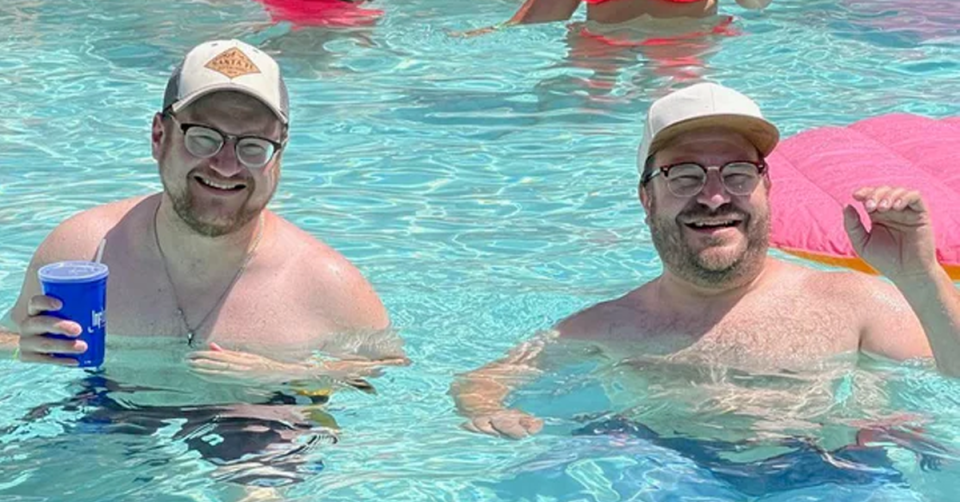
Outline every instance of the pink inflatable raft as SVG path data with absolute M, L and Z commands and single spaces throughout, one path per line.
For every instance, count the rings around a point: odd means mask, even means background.
M 803 132 L 783 141 L 768 158 L 773 185 L 771 196 L 771 246 L 801 257 L 824 263 L 875 273 L 853 250 L 843 226 L 842 207 L 854 202 L 850 194 L 862 186 L 901 186 L 920 190 L 932 215 L 937 237 L 937 258 L 954 281 L 960 280 L 960 172 L 957 149 L 960 144 L 960 117 L 937 120 L 909 114 L 892 114 L 859 121 L 846 127 L 823 127 Z

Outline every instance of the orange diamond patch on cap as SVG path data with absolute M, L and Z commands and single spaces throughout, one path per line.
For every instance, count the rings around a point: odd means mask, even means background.
M 249 74 L 260 73 L 260 69 L 238 48 L 232 48 L 221 53 L 206 64 L 205 67 L 220 73 L 232 79 Z

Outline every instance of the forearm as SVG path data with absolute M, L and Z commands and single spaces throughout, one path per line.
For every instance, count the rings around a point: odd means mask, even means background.
M 542 23 L 568 20 L 579 5 L 582 0 L 527 0 L 510 20 L 507 24 L 527 24 Z
M 13 320 L 11 311 L 8 311 L 0 320 L 0 356 L 5 358 L 14 354 L 19 345 L 19 336 L 17 323 Z
M 945 271 L 941 267 L 936 267 L 925 277 L 918 277 L 894 282 L 904 296 L 919 319 L 932 349 L 939 371 L 951 376 L 960 376 L 960 293 Z
M 462 375 L 452 384 L 450 392 L 460 414 L 468 416 L 504 409 L 506 399 L 516 386 L 538 371 L 527 366 L 499 363 L 494 363 L 481 369 Z
M 7 358 L 13 354 L 14 354 L 19 345 L 19 334 L 9 331 L 4 327 L 0 327 L 0 357 Z

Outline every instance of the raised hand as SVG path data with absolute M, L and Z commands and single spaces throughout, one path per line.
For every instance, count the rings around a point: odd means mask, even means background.
M 844 225 L 854 249 L 870 266 L 894 281 L 927 276 L 933 268 L 937 267 L 935 235 L 930 215 L 919 192 L 901 187 L 864 187 L 853 193 L 854 200 L 862 203 L 871 220 L 871 228 L 868 232 L 854 207 L 848 205 L 844 210 Z

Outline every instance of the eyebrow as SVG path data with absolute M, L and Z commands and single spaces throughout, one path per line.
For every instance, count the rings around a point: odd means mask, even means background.
M 180 120 L 182 124 L 196 125 L 205 127 L 216 131 L 222 134 L 240 137 L 252 137 L 268 139 L 272 141 L 280 141 L 273 138 L 272 135 L 265 132 L 257 131 L 249 131 L 237 133 L 226 131 L 219 127 L 210 123 L 209 121 L 196 120 L 191 118 L 189 119 L 185 118 Z M 282 129 L 279 135 L 282 136 Z

